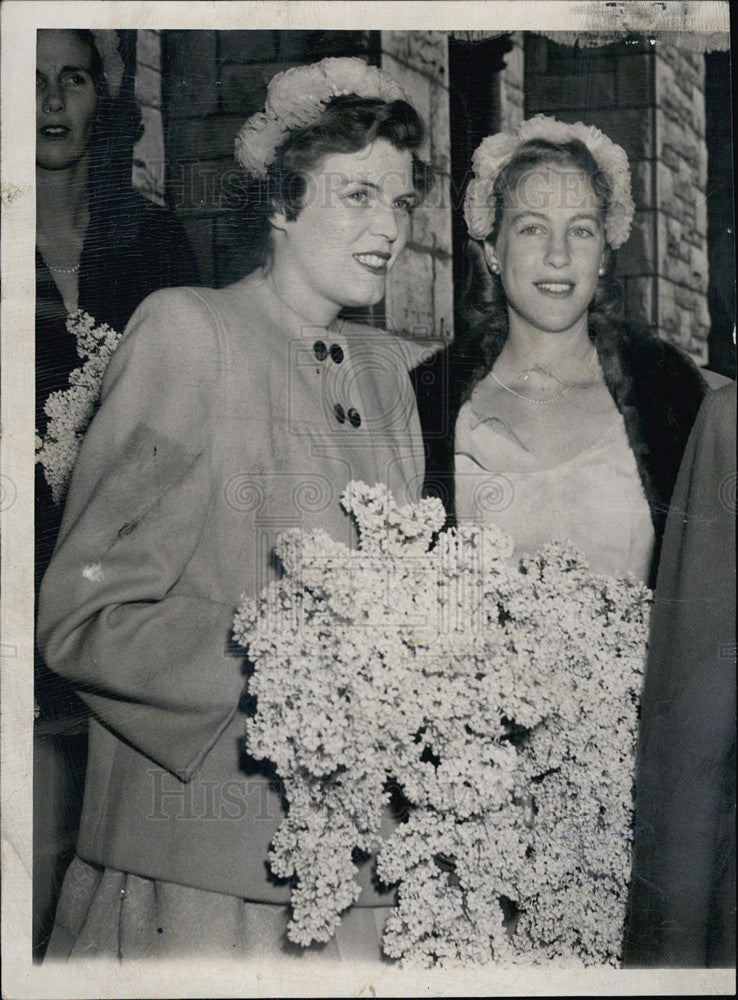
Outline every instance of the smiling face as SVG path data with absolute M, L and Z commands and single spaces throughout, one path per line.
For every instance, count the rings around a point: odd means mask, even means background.
M 540 331 L 558 333 L 586 326 L 588 308 L 594 296 L 605 249 L 603 214 L 588 176 L 579 169 L 542 166 L 532 169 L 522 176 L 515 187 L 505 195 L 504 209 L 494 247 L 485 244 L 485 252 L 489 266 L 497 268 L 507 297 L 510 322 Z
M 63 30 L 39 30 L 37 38 L 36 106 L 36 165 L 46 170 L 61 170 L 72 166 L 84 156 L 91 138 L 97 104 L 97 94 L 91 69 L 92 53 L 75 32 Z
M 412 155 L 409 150 L 398 150 L 385 139 L 377 139 L 359 152 L 328 154 L 319 167 L 308 174 L 305 197 L 297 218 L 289 220 L 282 211 L 273 215 L 273 271 L 275 278 L 300 314 L 314 321 L 328 322 L 345 306 L 361 307 L 376 304 L 384 295 L 386 276 L 406 242 L 410 228 L 411 212 L 416 199 L 413 184 Z

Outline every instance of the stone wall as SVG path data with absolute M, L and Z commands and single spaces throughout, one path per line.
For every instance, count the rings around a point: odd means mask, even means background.
M 633 192 L 637 210 L 631 238 L 617 254 L 617 272 L 624 286 L 628 315 L 652 326 L 663 337 L 686 349 L 699 363 L 706 363 L 709 328 L 706 207 L 707 164 L 704 99 L 704 57 L 640 35 L 603 48 L 575 49 L 535 35 L 525 35 L 525 83 L 526 117 L 542 111 L 565 120 L 595 124 L 627 151 L 633 172 Z
M 406 249 L 396 262 L 388 278 L 386 300 L 386 323 L 392 329 L 403 332 L 419 346 L 418 360 L 422 357 L 423 345 L 450 340 L 453 334 L 453 283 L 450 187 L 450 138 L 448 84 L 448 39 L 445 33 L 416 31 L 406 32 L 382 31 L 381 36 L 381 64 L 400 84 L 426 125 L 426 139 L 419 155 L 432 166 L 437 180 L 427 200 L 414 211 L 411 233 Z
M 155 30 L 137 30 L 136 37 L 135 99 L 141 110 L 144 133 L 134 147 L 132 179 L 134 187 L 151 200 L 161 205 L 165 204 L 165 148 L 162 112 L 161 33 Z
M 524 36 L 522 32 L 516 32 L 509 37 L 513 48 L 504 56 L 504 66 L 497 75 L 499 91 L 499 127 L 501 131 L 512 131 L 521 123 L 525 116 L 525 75 Z

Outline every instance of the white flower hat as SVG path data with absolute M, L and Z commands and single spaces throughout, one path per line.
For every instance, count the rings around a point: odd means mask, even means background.
M 264 180 L 270 165 L 274 162 L 277 150 L 292 131 L 309 126 L 319 119 L 329 102 L 336 97 L 349 94 L 364 98 L 375 98 L 390 102 L 408 98 L 392 77 L 380 69 L 368 65 L 359 57 L 330 57 L 311 65 L 295 67 L 274 76 L 268 86 L 264 110 L 252 115 L 244 124 L 235 139 L 235 159 L 253 177 Z
M 540 114 L 520 124 L 514 133 L 502 132 L 485 138 L 475 151 L 472 158 L 473 177 L 468 186 L 465 197 L 464 214 L 470 237 L 484 241 L 493 229 L 495 218 L 494 186 L 499 173 L 523 143 L 537 138 L 559 144 L 578 139 L 588 148 L 599 168 L 609 178 L 612 189 L 612 199 L 605 220 L 605 237 L 611 248 L 616 250 L 628 240 L 635 209 L 631 193 L 630 170 L 627 155 L 622 147 L 614 143 L 595 126 L 588 126 L 581 122 L 571 124 Z

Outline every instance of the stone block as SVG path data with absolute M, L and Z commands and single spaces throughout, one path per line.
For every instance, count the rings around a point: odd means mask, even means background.
M 171 203 L 179 214 L 187 215 L 220 212 L 224 206 L 223 199 L 224 182 L 222 175 L 233 167 L 231 161 L 217 160 L 202 160 L 204 161 L 182 162 L 172 164 L 170 171 L 169 193 Z
M 701 138 L 705 136 L 706 122 L 706 115 L 705 96 L 703 92 L 695 87 L 692 94 L 692 110 L 691 108 L 693 128 L 696 134 Z
M 313 62 L 328 56 L 369 55 L 372 50 L 372 32 L 367 30 L 280 30 L 276 32 L 278 39 L 278 53 L 277 57 L 279 61 L 294 61 L 303 64 Z M 409 50 L 410 45 L 409 36 L 422 33 L 405 31 L 394 33 L 404 37 Z M 384 39 L 381 51 L 385 51 Z M 332 18 L 330 12 L 326 19 Z
M 659 150 L 659 158 L 673 173 L 678 173 L 681 166 L 681 159 L 679 153 L 670 145 L 663 143 Z
M 673 170 L 662 160 L 655 160 L 656 187 L 655 196 L 655 206 L 662 209 L 672 204 L 674 200 L 674 184 L 678 181 L 679 175 L 678 171 Z
M 690 257 L 692 249 L 702 249 L 705 245 L 705 238 L 697 233 L 691 220 L 688 220 L 683 227 L 682 237 L 683 241 L 690 249 Z
M 267 90 L 267 82 L 271 75 L 268 68 L 261 64 L 225 63 L 220 69 L 221 95 L 221 111 L 226 114 L 239 114 L 246 118 L 263 107 Z
M 215 113 L 217 107 L 217 100 L 216 31 L 165 31 L 168 74 L 168 118 L 191 117 Z
M 695 232 L 702 238 L 706 239 L 707 233 L 707 201 L 704 195 L 700 194 L 695 203 L 695 213 L 694 224 Z
M 693 204 L 695 195 L 695 188 L 690 182 L 689 178 L 680 175 L 673 178 L 672 191 L 673 196 L 679 199 L 687 205 Z
M 504 57 L 505 68 L 501 71 L 501 76 L 508 82 L 513 82 L 518 86 L 522 88 L 524 85 L 524 68 L 525 64 L 522 37 L 519 32 L 511 36 L 513 47 Z
M 139 105 L 160 108 L 162 104 L 161 85 L 161 71 L 138 62 L 135 77 L 135 99 Z
M 244 185 L 246 178 L 243 170 L 233 159 L 218 160 L 219 172 L 217 181 L 216 204 L 219 209 L 228 210 L 239 210 L 245 206 L 246 197 L 254 197 L 258 193 L 254 188 L 247 189 Z
M 624 302 L 626 315 L 631 322 L 643 323 L 649 326 L 656 322 L 654 308 L 657 278 L 653 276 L 644 276 L 642 277 L 629 277 L 624 280 Z
M 451 257 L 444 258 L 435 256 L 433 260 L 433 273 L 432 294 L 434 322 L 432 334 L 444 341 L 449 342 L 453 339 L 454 331 L 454 295 L 453 262 Z
M 654 104 L 654 56 L 652 52 L 644 52 L 631 55 L 624 55 L 617 58 L 616 71 L 616 96 L 618 107 L 639 107 Z
M 445 70 L 443 75 L 437 75 L 427 82 L 429 109 L 429 114 L 425 120 L 427 124 L 427 159 L 437 171 L 443 174 L 450 174 L 451 166 L 450 158 L 451 154 L 449 137 L 450 133 L 450 116 L 449 95 L 445 80 Z
M 700 324 L 705 324 L 709 329 L 710 321 L 710 315 L 708 299 L 706 294 L 704 294 L 699 297 L 697 306 L 696 315 L 697 319 Z
M 155 30 L 139 29 L 136 35 L 136 59 L 138 65 L 144 65 L 152 68 L 161 71 L 161 41 L 160 32 Z
M 425 250 L 443 258 L 451 259 L 451 226 L 450 213 L 448 209 L 448 195 L 442 196 L 437 203 L 429 204 L 423 204 L 414 212 L 412 220 L 412 227 L 409 241 L 419 250 Z M 436 184 L 437 188 L 441 186 L 441 180 Z
M 622 146 L 630 159 L 644 159 L 656 157 L 656 150 L 654 140 L 654 107 L 647 108 L 602 110 L 571 114 L 563 111 L 558 115 L 562 120 L 569 121 L 581 120 L 588 124 L 594 124 L 599 128 L 614 142 Z
M 688 74 L 693 84 L 700 87 L 704 87 L 705 69 L 705 65 L 704 54 L 697 52 L 693 52 L 681 46 L 678 50 L 681 58 L 680 66 L 685 76 Z
M 704 78 L 704 71 L 700 72 L 699 66 L 689 57 L 685 49 L 674 47 L 660 39 L 656 49 L 656 62 L 655 66 L 657 90 L 663 84 L 667 86 L 689 88 L 700 85 Z M 705 59 L 698 57 L 703 64 Z
M 691 277 L 691 268 L 689 263 L 679 257 L 665 254 L 661 258 L 660 275 L 676 285 L 686 287 Z
M 213 224 L 211 219 L 201 217 L 199 218 L 182 218 L 182 222 L 196 258 L 201 280 L 208 285 L 213 284 L 214 274 L 213 239 Z
M 638 212 L 635 216 L 629 239 L 617 252 L 617 262 L 619 274 L 630 277 L 656 273 L 657 245 L 656 239 L 655 218 L 656 213 L 652 211 Z
M 547 72 L 548 62 L 548 40 L 542 36 L 534 34 L 530 32 L 526 32 L 524 38 L 524 50 L 526 75 L 535 75 Z
M 709 358 L 707 341 L 709 334 L 709 326 L 699 326 L 697 334 L 693 336 L 688 349 L 688 352 L 698 366 L 702 366 L 707 365 Z
M 706 145 L 703 140 L 699 140 L 695 145 L 696 174 L 697 173 L 696 181 L 701 191 L 705 191 L 707 185 L 708 173 L 708 157 Z
M 690 261 L 694 286 L 706 292 L 708 283 L 709 267 L 706 242 L 701 247 L 695 246 L 691 246 Z
M 611 73 L 588 73 L 582 77 L 563 73 L 529 77 L 526 98 L 528 106 L 532 110 L 557 114 L 560 110 L 612 108 L 616 107 L 615 75 Z
M 682 97 L 682 100 L 675 100 L 669 95 L 663 94 L 660 99 L 659 104 L 661 109 L 666 117 L 677 126 L 693 133 L 694 127 L 692 119 L 691 98 L 691 93 L 689 99 Z
M 386 299 L 387 320 L 391 328 L 410 331 L 420 327 L 432 330 L 434 325 L 432 289 L 433 285 L 433 260 L 429 254 L 407 247 L 393 267 L 387 282 Z
M 158 204 L 165 204 L 166 157 L 161 113 L 156 109 L 145 105 L 141 109 L 143 132 L 133 149 L 132 178 L 133 186 L 145 196 Z
M 683 240 L 683 226 L 675 217 L 667 215 L 664 211 L 658 211 L 657 215 L 658 251 L 659 273 L 663 273 L 664 261 L 666 257 L 689 263 L 691 259 L 689 246 Z
M 243 124 L 243 116 L 221 116 L 191 120 L 169 121 L 168 137 L 168 154 L 172 160 L 198 160 L 203 158 L 226 159 L 233 161 L 235 136 Z
M 631 160 L 632 195 L 638 210 L 645 210 L 656 206 L 657 200 L 657 191 L 660 195 L 662 185 L 660 179 L 659 168 L 667 174 L 670 184 L 671 173 L 664 165 L 652 160 Z M 656 183 L 654 186 L 654 175 L 656 171 Z
M 675 304 L 680 310 L 693 313 L 697 310 L 697 299 L 694 293 L 684 287 L 678 286 L 674 289 L 674 300 Z
M 276 61 L 279 57 L 279 32 L 275 30 L 224 30 L 218 32 L 218 57 L 220 61 L 231 60 L 243 63 L 254 62 Z
M 656 109 L 656 125 L 659 144 L 669 146 L 678 154 L 679 158 L 687 162 L 696 164 L 695 147 L 698 143 L 698 139 L 691 127 L 682 120 L 669 116 L 662 106 Z

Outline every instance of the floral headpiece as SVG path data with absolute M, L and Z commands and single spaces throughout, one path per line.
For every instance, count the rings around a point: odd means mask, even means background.
M 501 168 L 509 161 L 521 144 L 533 139 L 540 139 L 562 144 L 577 138 L 587 147 L 601 170 L 609 177 L 613 192 L 612 201 L 605 219 L 605 233 L 608 244 L 615 250 L 628 240 L 635 207 L 631 194 L 630 172 L 627 155 L 622 147 L 615 144 L 597 128 L 579 122 L 572 124 L 559 121 L 555 118 L 539 114 L 521 124 L 514 133 L 501 133 L 485 138 L 473 154 L 472 163 L 474 175 L 467 188 L 464 206 L 464 214 L 470 236 L 483 241 L 492 230 L 495 217 L 494 185 Z
M 368 65 L 358 57 L 330 57 L 311 65 L 295 67 L 274 76 L 268 86 L 264 110 L 253 115 L 246 121 L 235 140 L 235 159 L 253 177 L 263 180 L 267 175 L 267 168 L 274 162 L 276 151 L 292 130 L 304 128 L 318 120 L 328 104 L 334 97 L 351 94 L 363 98 L 376 98 L 388 102 L 408 99 L 399 86 L 385 71 Z

